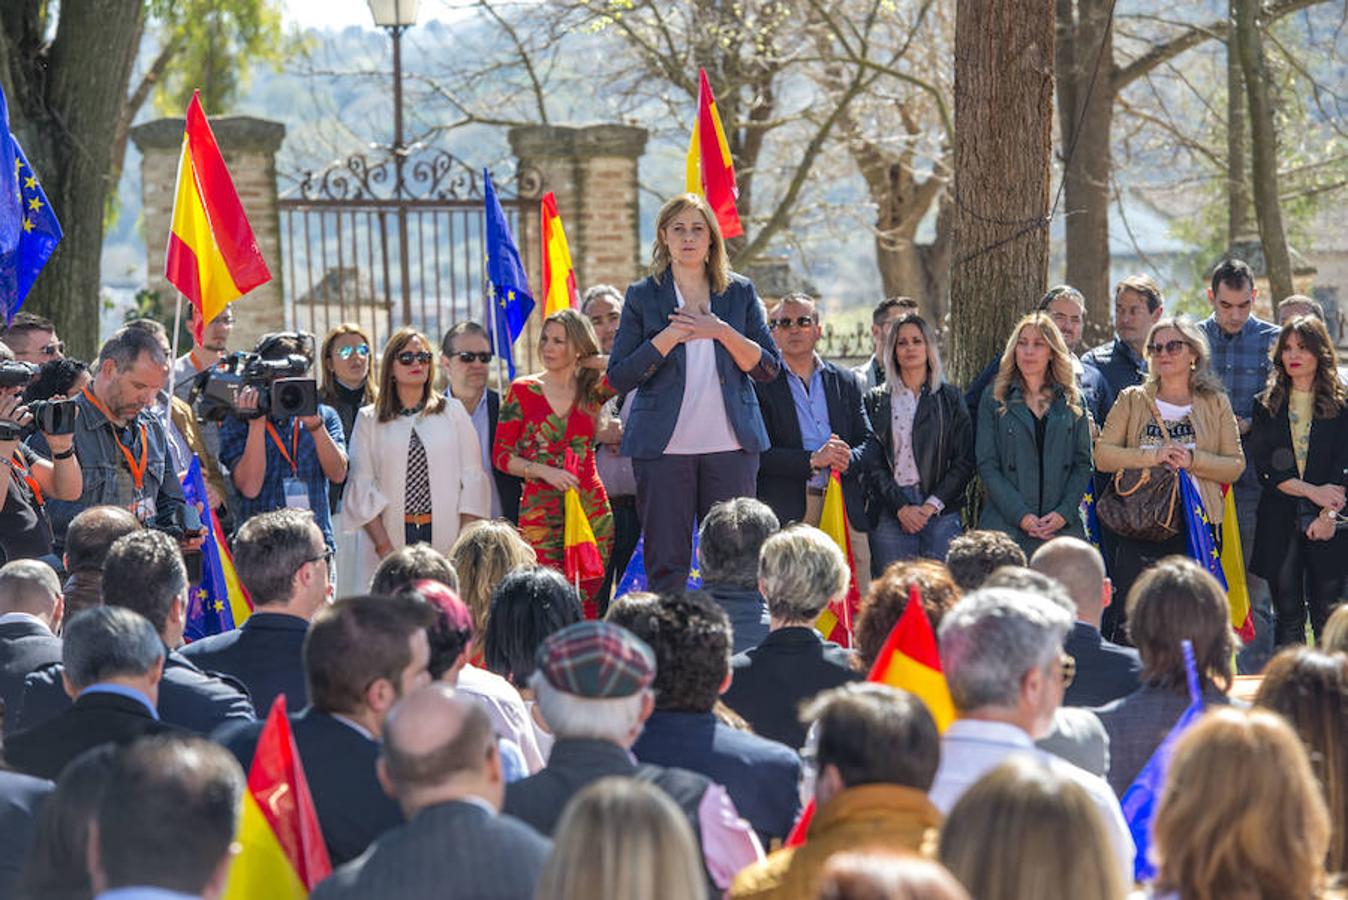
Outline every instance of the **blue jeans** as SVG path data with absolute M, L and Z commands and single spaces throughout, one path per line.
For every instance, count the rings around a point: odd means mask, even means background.
M 874 572 L 882 573 L 891 562 L 914 559 L 920 557 L 943 562 L 950 543 L 962 530 L 959 510 L 947 510 L 929 519 L 925 527 L 915 535 L 905 532 L 896 516 L 882 514 L 879 522 L 869 534 L 870 546 Z M 914 505 L 920 505 L 924 500 L 917 487 L 899 487 L 905 498 Z

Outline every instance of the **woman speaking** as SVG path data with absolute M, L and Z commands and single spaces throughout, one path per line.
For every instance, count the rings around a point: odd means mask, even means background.
M 633 459 L 638 509 L 643 526 L 645 562 L 651 591 L 681 589 L 690 570 L 692 526 L 718 501 L 755 494 L 758 456 L 770 443 L 751 381 L 769 382 L 775 378 L 782 364 L 766 324 L 766 314 L 751 281 L 730 272 L 725 246 L 716 218 L 702 196 L 684 193 L 666 202 L 659 212 L 649 276 L 629 286 L 608 367 L 610 385 L 621 394 L 637 390 L 620 450 Z

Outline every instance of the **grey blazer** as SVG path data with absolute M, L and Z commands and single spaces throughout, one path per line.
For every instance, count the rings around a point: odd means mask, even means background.
M 1095 710 L 1109 737 L 1110 764 L 1107 781 L 1120 799 L 1189 705 L 1188 690 L 1146 684 L 1129 695 Z M 1229 698 L 1210 684 L 1205 684 L 1202 697 L 1207 706 L 1231 705 Z
M 533 900 L 536 884 L 553 844 L 527 825 L 510 816 L 490 814 L 484 807 L 470 802 L 454 801 L 422 809 L 411 821 L 381 836 L 361 855 L 337 869 L 311 892 L 311 900 L 364 900 L 384 897 L 405 900 Z

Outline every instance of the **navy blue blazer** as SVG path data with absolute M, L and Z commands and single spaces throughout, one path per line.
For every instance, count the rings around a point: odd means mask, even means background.
M 0 834 L 6 837 L 0 844 L 0 897 L 16 896 L 16 888 L 26 860 L 28 850 L 34 836 L 41 807 L 54 787 L 50 781 L 12 772 L 0 771 Z
M 665 328 L 677 306 L 672 273 L 667 272 L 658 281 L 654 275 L 628 286 L 620 324 L 609 359 L 608 376 L 611 387 L 620 394 L 636 390 L 621 446 L 622 454 L 637 459 L 653 459 L 663 455 L 677 421 L 685 386 L 686 348 L 681 343 L 663 357 L 651 340 Z M 711 311 L 761 348 L 760 362 L 747 373 L 741 370 L 726 349 L 716 342 L 715 353 L 727 418 L 744 451 L 761 452 L 771 446 L 751 381 L 767 382 L 776 378 L 782 362 L 767 326 L 765 310 L 751 281 L 732 273 L 725 292 L 710 295 Z
M 256 714 L 264 719 L 276 696 L 284 693 L 288 712 L 301 709 L 308 704 L 307 684 L 302 659 L 302 648 L 308 626 L 306 619 L 288 614 L 259 611 L 253 613 L 241 627 L 188 644 L 181 651 L 181 655 L 202 669 L 232 676 L 246 686 Z
M 39 621 L 18 620 L 0 624 L 0 700 L 3 704 L 3 731 L 7 734 L 15 730 L 22 702 L 25 678 L 32 672 L 44 666 L 61 660 L 63 642 Z

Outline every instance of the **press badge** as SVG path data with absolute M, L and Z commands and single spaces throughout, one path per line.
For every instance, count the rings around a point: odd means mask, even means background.
M 157 512 L 156 504 L 154 498 L 146 496 L 141 496 L 136 498 L 129 508 L 132 513 L 142 525 L 147 525 L 154 520 Z
M 285 499 L 285 506 L 289 508 L 310 509 L 309 495 L 306 483 L 298 478 L 288 477 L 283 480 L 283 487 Z

